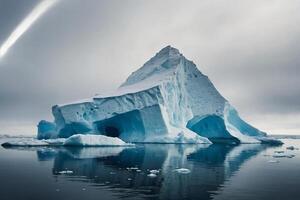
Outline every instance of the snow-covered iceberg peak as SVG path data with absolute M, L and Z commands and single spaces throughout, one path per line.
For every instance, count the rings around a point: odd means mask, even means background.
M 126 82 L 121 85 L 121 87 L 131 85 L 146 79 L 152 76 L 160 74 L 172 68 L 176 67 L 179 63 L 183 56 L 177 49 L 170 46 L 167 46 L 161 50 L 153 57 L 148 61 L 139 69 L 131 74 L 126 81 Z
M 217 90 L 206 75 L 202 74 L 193 62 L 187 59 L 176 49 L 168 45 L 160 51 L 139 69 L 131 74 L 123 84 L 117 89 L 106 94 L 102 94 L 86 99 L 67 104 L 56 105 L 51 109 L 55 119 L 53 124 L 52 122 L 41 121 L 38 126 L 39 134 L 38 132 L 39 139 L 57 138 L 66 138 L 76 134 L 93 134 L 104 135 L 112 137 L 117 137 L 127 142 L 184 143 L 201 143 L 220 142 L 228 141 L 232 143 L 252 143 L 271 142 L 275 141 L 271 139 L 266 139 L 266 134 L 253 127 L 244 121 L 239 117 L 238 113 L 222 95 Z

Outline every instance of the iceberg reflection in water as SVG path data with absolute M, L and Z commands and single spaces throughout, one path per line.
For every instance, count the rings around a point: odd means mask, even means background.
M 38 161 L 54 159 L 52 174 L 58 179 L 66 179 L 69 181 L 76 181 L 89 182 L 92 187 L 99 187 L 112 192 L 118 197 L 127 198 L 140 198 L 179 199 L 194 199 L 198 197 L 202 199 L 211 199 L 211 195 L 218 191 L 221 186 L 240 168 L 243 163 L 268 147 L 266 145 L 256 144 L 246 144 L 237 146 L 216 144 L 210 145 L 147 145 L 140 145 L 128 148 L 124 147 L 82 148 L 37 148 Z M 179 168 L 186 168 L 192 172 L 185 174 L 180 174 L 175 171 Z M 151 170 L 158 170 L 156 176 L 149 176 Z M 73 173 L 61 173 L 67 170 Z

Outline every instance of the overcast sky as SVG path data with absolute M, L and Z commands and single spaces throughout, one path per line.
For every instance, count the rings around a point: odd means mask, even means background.
M 37 122 L 41 119 L 52 120 L 51 105 L 83 98 L 118 87 L 130 73 L 138 68 L 163 47 L 169 44 L 178 49 L 189 59 L 194 61 L 202 73 L 207 74 L 222 95 L 236 107 L 242 117 L 255 126 L 269 133 L 278 134 L 300 133 L 300 18 L 300 0 L 245 0 L 241 1 L 233 0 L 222 1 L 214 0 L 178 1 L 144 0 L 88 0 L 58 0 L 58 2 L 39 18 L 16 42 L 0 60 L 0 134 L 35 134 Z M 0 0 L 0 47 L 18 25 L 40 2 L 39 0 Z

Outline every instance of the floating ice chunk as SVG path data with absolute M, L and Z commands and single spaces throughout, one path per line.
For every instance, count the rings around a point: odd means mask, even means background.
M 127 167 L 129 168 L 125 168 L 128 170 L 138 170 L 138 167 Z
M 263 154 L 264 157 L 268 157 L 272 155 L 267 154 Z
M 39 140 L 35 138 L 18 138 L 6 142 L 1 145 L 5 147 L 16 146 L 21 146 L 26 147 L 26 146 L 30 147 L 37 146 L 49 146 L 47 145 L 54 146 L 62 146 L 66 139 L 62 138 L 52 139 L 43 140 Z
M 256 136 L 258 137 L 254 137 L 258 140 L 262 142 L 260 143 L 265 143 L 275 145 L 279 145 L 283 144 L 283 142 L 275 138 L 271 137 L 267 136 L 269 137 L 263 136 Z
M 45 146 L 49 144 L 46 141 L 42 140 L 38 140 L 34 138 L 19 138 L 17 139 L 13 139 L 15 140 L 8 141 L 2 144 L 2 146 L 6 147 L 15 146 L 29 146 L 27 147 L 36 146 Z
M 129 144 L 116 137 L 110 137 L 102 135 L 88 135 L 76 134 L 66 139 L 64 138 L 51 139 L 39 140 L 35 138 L 20 138 L 5 142 L 1 145 L 6 147 L 13 146 L 63 146 L 61 145 L 68 146 L 134 146 L 133 144 Z
M 293 147 L 295 146 L 289 146 L 285 148 L 288 150 L 298 150 L 300 149 Z
M 284 151 L 280 150 L 278 151 L 273 151 L 276 153 L 281 154 L 279 153 L 284 153 Z
M 286 157 L 287 158 L 292 158 L 296 156 L 292 154 L 280 153 L 276 153 L 272 155 L 274 156 L 272 157 L 277 158 L 282 158 Z
M 189 169 L 185 168 L 178 168 L 180 169 L 175 169 L 174 171 L 181 174 L 189 174 L 191 171 Z
M 292 154 L 291 154 L 290 155 L 286 155 L 287 158 L 292 158 L 296 156 Z
M 154 169 L 149 171 L 151 174 L 157 174 L 161 171 L 159 170 Z
M 153 178 L 157 177 L 157 174 L 153 173 L 151 173 L 147 175 L 148 177 Z
M 279 161 L 277 160 L 270 160 L 267 162 L 272 163 L 279 163 Z
M 73 174 L 73 171 L 71 170 L 62 170 L 64 171 L 60 171 L 57 173 L 62 174 Z
M 64 146 L 131 146 L 134 144 L 129 144 L 116 137 L 110 137 L 102 135 L 89 135 L 77 134 L 70 137 L 64 142 Z

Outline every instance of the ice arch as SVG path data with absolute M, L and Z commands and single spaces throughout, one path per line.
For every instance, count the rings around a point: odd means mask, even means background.
M 193 119 L 188 122 L 187 127 L 188 128 L 201 136 L 208 138 L 210 141 L 215 142 L 226 142 L 231 141 L 239 144 L 239 140 L 231 135 L 227 130 L 224 121 L 220 116 L 216 115 L 208 115 L 206 116 L 198 117 L 194 117 Z

